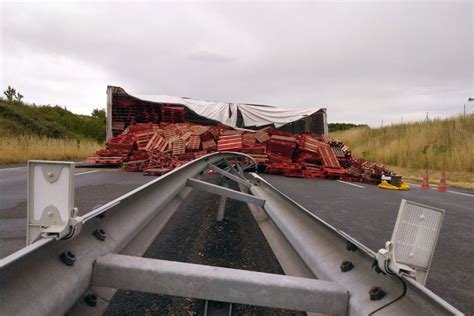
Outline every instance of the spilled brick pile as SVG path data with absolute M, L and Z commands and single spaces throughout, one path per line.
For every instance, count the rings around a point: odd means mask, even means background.
M 119 135 L 111 138 L 107 141 L 105 149 L 98 150 L 95 157 L 86 158 L 85 164 L 113 165 L 122 166 L 126 171 L 143 172 L 147 175 L 162 175 L 192 160 L 216 151 L 232 151 L 245 153 L 253 157 L 266 173 L 279 174 L 290 177 L 319 178 L 341 179 L 347 181 L 355 181 L 378 184 L 382 175 L 393 174 L 382 165 L 371 163 L 362 159 L 354 157 L 348 147 L 341 142 L 334 140 L 327 136 L 308 134 L 299 135 L 270 128 L 266 128 L 256 131 L 247 131 L 235 130 L 222 125 L 216 126 L 207 126 L 190 123 L 163 123 L 157 124 L 132 124 Z

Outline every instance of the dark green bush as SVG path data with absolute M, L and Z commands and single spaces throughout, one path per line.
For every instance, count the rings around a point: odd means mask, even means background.
M 105 141 L 105 111 L 96 109 L 93 116 L 81 115 L 75 114 L 59 106 L 46 106 L 26 105 L 20 102 L 8 102 L 2 98 L 0 101 L 0 129 L 5 133 L 13 135 L 25 135 L 32 134 L 56 138 L 65 138 L 80 139 L 87 138 L 101 141 Z

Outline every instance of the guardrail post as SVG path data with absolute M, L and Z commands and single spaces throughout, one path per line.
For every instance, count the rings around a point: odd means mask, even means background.
M 224 219 L 225 210 L 227 198 L 226 196 L 222 195 L 220 199 L 217 215 L 217 221 L 220 222 Z M 229 184 L 228 181 L 224 181 L 223 186 L 225 188 L 229 188 Z

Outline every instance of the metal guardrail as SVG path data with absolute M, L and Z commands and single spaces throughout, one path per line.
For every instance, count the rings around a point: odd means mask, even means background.
M 99 258 L 110 253 L 119 253 L 133 255 L 142 255 L 185 198 L 191 189 L 186 186 L 187 180 L 198 176 L 202 171 L 207 170 L 208 163 L 215 163 L 227 158 L 245 157 L 251 160 L 249 156 L 232 153 L 217 153 L 202 157 L 146 184 L 92 211 L 84 216 L 86 221 L 79 235 L 70 240 L 42 240 L 31 245 L 19 255 L 15 253 L 3 259 L 1 263 L 3 267 L 0 273 L 0 315 L 45 315 L 64 314 L 72 309 L 80 311 L 84 307 L 86 313 L 100 313 L 101 307 L 106 307 L 108 303 L 100 297 L 95 309 L 91 310 L 82 300 L 91 292 L 96 292 L 89 286 L 94 262 Z M 102 241 L 95 237 L 94 232 L 101 228 L 107 237 Z M 71 266 L 65 264 L 59 259 L 67 260 L 74 254 L 75 263 Z
M 304 265 L 303 272 L 297 270 L 293 273 L 304 273 L 305 269 L 309 269 L 313 275 L 319 279 L 334 281 L 342 286 L 350 292 L 350 296 L 348 314 L 353 315 L 366 315 L 376 313 L 387 315 L 462 315 L 461 312 L 417 282 L 410 278 L 387 275 L 378 272 L 374 265 L 375 253 L 346 234 L 325 222 L 274 187 L 256 174 L 250 174 L 257 184 L 249 189 L 252 193 L 266 201 L 263 210 L 277 231 L 283 235 L 288 244 L 272 242 L 272 237 L 267 238 L 274 251 L 282 253 L 292 251 L 296 253 Z M 380 299 L 372 300 L 369 291 L 375 288 L 382 290 L 385 295 Z M 284 268 L 287 258 L 278 259 Z M 352 267 L 347 270 L 342 266 L 347 266 L 348 261 Z M 279 247 L 286 247 L 283 252 Z M 253 214 L 258 214 L 254 208 Z M 261 218 L 256 222 L 262 222 Z
M 43 239 L 0 261 L 0 315 L 102 314 L 116 290 L 108 287 L 131 288 L 165 294 L 191 296 L 199 298 L 226 300 L 232 302 L 307 310 L 335 314 L 365 315 L 373 313 L 401 315 L 438 314 L 463 314 L 413 280 L 380 274 L 372 269 L 374 253 L 342 232 L 329 225 L 296 203 L 255 174 L 251 174 L 250 181 L 244 177 L 242 165 L 227 160 L 252 157 L 236 153 L 216 153 L 202 157 L 150 182 L 83 216 L 85 222 L 78 236 L 68 240 Z M 288 277 L 212 267 L 167 262 L 129 257 L 142 255 L 193 188 L 217 194 L 227 198 L 235 198 L 249 203 L 249 207 Z M 211 169 L 238 183 L 242 193 L 194 179 L 207 169 Z M 167 282 L 167 289 L 146 282 L 146 275 Z M 380 293 L 368 292 L 372 286 L 378 286 L 385 294 L 382 298 Z M 352 268 L 342 272 L 342 261 L 351 261 Z M 200 286 L 205 282 L 207 288 L 204 292 L 186 286 Z M 228 166 L 226 170 L 218 168 L 215 164 L 223 162 Z M 140 277 L 141 282 L 132 282 L 133 276 Z M 220 217 L 224 216 L 222 204 L 219 208 Z M 258 294 L 247 295 L 253 291 Z
M 109 254 L 97 260 L 92 278 L 92 284 L 99 286 L 132 290 L 145 292 L 197 298 L 211 300 L 282 308 L 292 310 L 319 312 L 334 315 L 346 314 L 349 295 L 347 291 L 335 282 L 313 279 L 257 272 L 154 259 Z

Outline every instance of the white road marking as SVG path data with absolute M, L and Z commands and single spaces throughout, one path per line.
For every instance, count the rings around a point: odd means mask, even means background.
M 410 186 L 414 186 L 419 187 L 421 188 L 421 184 L 409 182 L 407 182 Z M 431 189 L 435 189 L 436 191 L 437 186 L 436 188 L 436 184 L 430 183 L 429 186 L 430 191 Z M 427 190 L 429 189 L 424 189 L 423 187 L 423 190 Z
M 337 182 L 338 182 L 350 185 L 361 188 L 365 188 L 364 186 L 356 184 L 353 183 L 340 180 L 337 180 Z
M 429 189 L 422 188 L 424 190 L 436 190 L 437 188 L 436 184 L 432 183 L 429 184 Z M 411 186 L 413 186 L 420 187 L 421 189 L 421 185 L 422 184 L 410 182 L 406 182 Z
M 21 169 L 25 169 L 28 167 L 24 166 L 26 167 L 22 167 L 6 168 L 0 169 L 0 172 L 3 171 L 16 170 Z
M 467 196 L 474 197 L 474 196 L 473 194 L 469 194 L 460 192 L 452 191 L 448 189 L 448 191 L 446 192 L 450 193 L 462 195 Z
M 85 172 L 79 173 L 74 174 L 77 175 L 75 176 L 81 175 L 93 173 L 101 171 L 102 170 L 94 170 Z
M 474 197 L 474 194 L 470 194 L 461 192 L 453 191 L 449 189 L 448 188 L 446 192 L 456 194 L 472 197 Z M 430 189 L 433 190 L 437 190 L 436 185 L 432 184 L 430 184 Z M 421 187 L 421 185 L 419 184 L 409 182 L 410 185 L 415 185 L 413 186 Z

